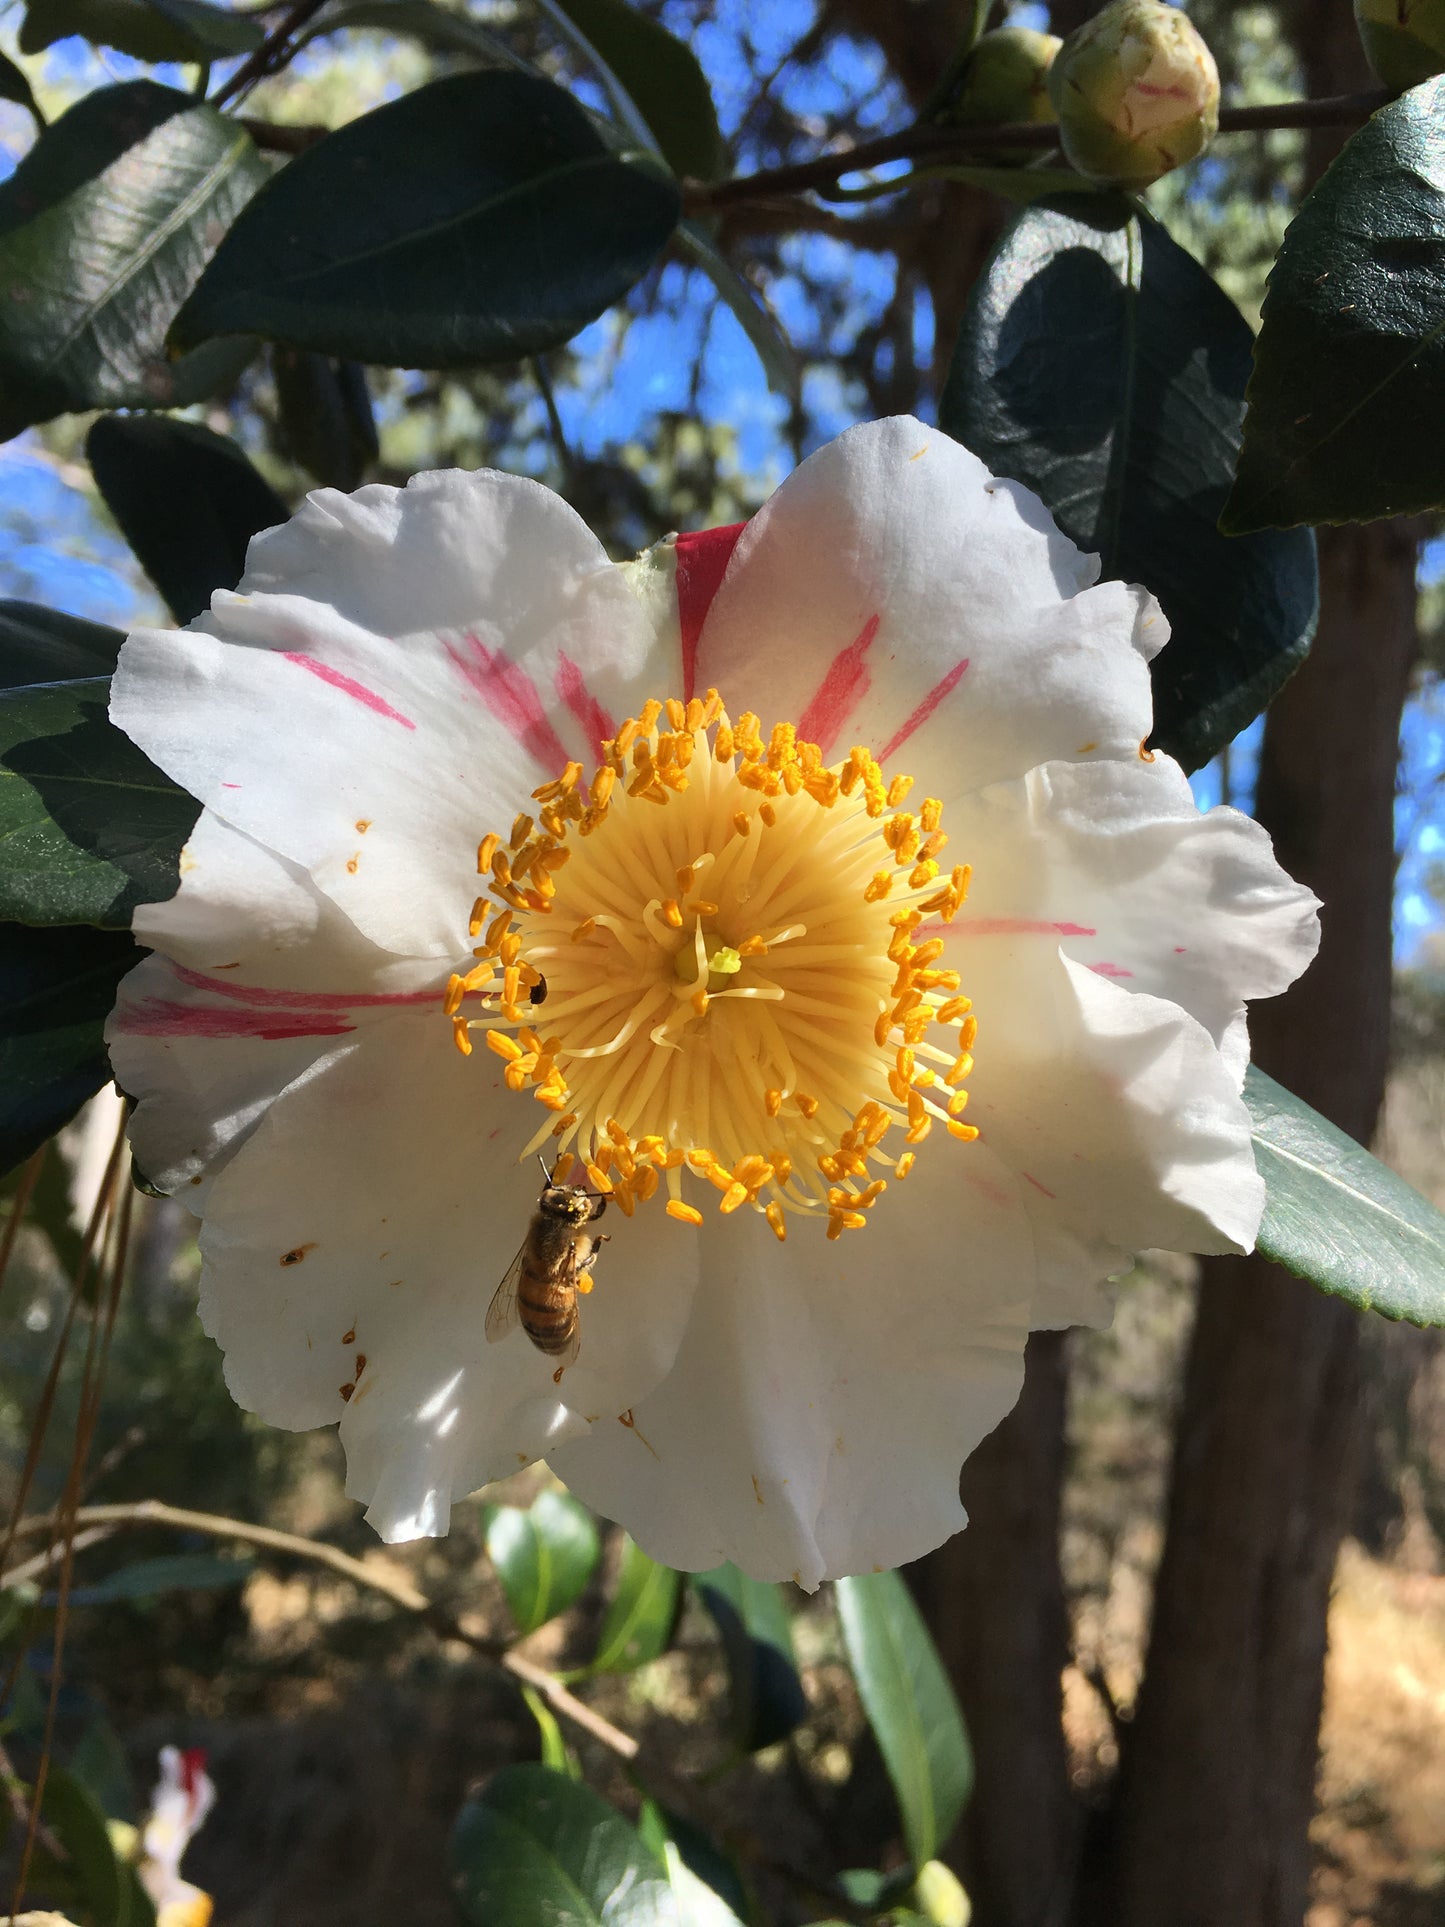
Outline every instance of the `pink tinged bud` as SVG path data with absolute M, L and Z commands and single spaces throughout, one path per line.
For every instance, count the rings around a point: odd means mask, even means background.
M 1115 0 L 1066 39 L 1049 70 L 1048 83 L 1066 156 L 1077 170 L 1095 179 L 1141 188 L 1204 152 L 1218 128 L 1219 88 L 1217 66 L 1204 40 L 1182 12 L 1153 0 Z
M 968 55 L 943 117 L 951 124 L 968 127 L 1030 122 L 1052 122 L 1056 115 L 1048 94 L 1047 75 L 1062 42 L 1057 36 L 1028 29 L 1005 27 L 984 34 Z

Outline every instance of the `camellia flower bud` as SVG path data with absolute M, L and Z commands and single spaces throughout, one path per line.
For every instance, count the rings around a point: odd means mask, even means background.
M 1116 0 L 1067 38 L 1050 68 L 1047 85 L 1056 111 L 1066 156 L 1078 171 L 1095 178 L 1141 188 L 1205 151 L 1218 127 L 1219 81 L 1215 61 L 1201 36 L 1181 11 L 1153 0 Z
M 1399 93 L 1445 71 L 1445 0 L 1355 0 L 1355 15 L 1361 40 L 1371 67 L 1383 85 Z
M 1063 41 L 1057 36 L 1025 28 L 1004 27 L 984 34 L 969 53 L 960 71 L 957 87 L 942 115 L 951 124 L 968 127 L 1001 125 L 1018 122 L 1052 122 L 1056 117 L 1047 86 L 1048 71 Z

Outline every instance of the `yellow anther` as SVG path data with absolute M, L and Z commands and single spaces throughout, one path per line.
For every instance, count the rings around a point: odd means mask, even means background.
M 570 1128 L 578 1122 L 577 1114 L 569 1112 L 557 1119 L 552 1128 L 551 1136 L 560 1138 Z
M 965 1110 L 969 1097 L 968 1091 L 964 1089 L 955 1092 L 950 1099 L 947 1108 L 950 1116 L 958 1116 Z
M 969 998 L 960 996 L 952 998 L 941 1006 L 936 1013 L 936 1021 L 942 1024 L 950 1024 L 967 1015 L 972 1006 Z
M 900 1180 L 905 1179 L 913 1168 L 916 1161 L 916 1153 L 909 1151 L 900 1155 L 895 1166 L 895 1177 Z
M 711 1001 L 707 990 L 701 987 L 693 993 L 689 1001 L 691 1006 L 696 1015 L 700 1018 L 705 1015 Z
M 665 899 L 660 906 L 660 913 L 664 921 L 673 928 L 680 930 L 683 926 L 684 920 L 682 911 L 675 899 Z
M 496 833 L 489 833 L 479 845 L 477 855 L 477 874 L 486 874 L 491 868 L 494 855 L 500 844 L 501 838 Z
M 733 826 L 739 835 L 746 836 L 750 832 L 752 821 L 751 815 L 745 811 L 738 811 L 733 814 L 732 820 Z
M 473 1048 L 466 1018 L 453 1017 L 453 1036 L 456 1047 L 464 1056 L 471 1056 Z
M 970 1053 L 964 1051 L 955 1061 L 944 1075 L 944 1082 L 951 1086 L 958 1084 L 962 1079 L 970 1074 L 973 1068 L 974 1061 Z
M 798 1109 L 804 1117 L 810 1120 L 815 1117 L 819 1108 L 819 1100 L 815 1097 L 800 1091 L 794 1094 L 794 1101 Z
M 917 889 L 925 886 L 937 876 L 939 867 L 933 859 L 926 859 L 918 863 L 910 873 L 909 880 L 910 887 Z
M 783 1094 L 781 1090 L 776 1088 L 767 1088 L 764 1093 L 764 1106 L 766 1113 L 769 1117 L 777 1117 L 781 1108 Z
M 886 805 L 892 809 L 897 809 L 907 797 L 914 785 L 915 779 L 910 775 L 899 774 L 892 779 L 886 793 Z
M 950 1135 L 962 1141 L 966 1142 L 975 1140 L 980 1134 L 977 1127 L 950 1120 L 947 1125 L 947 1129 Z
M 664 705 L 670 728 L 675 732 L 683 730 L 687 725 L 687 713 L 683 702 L 675 697 L 668 697 Z
M 782 1152 L 771 1152 L 770 1156 L 775 1180 L 779 1185 L 786 1185 L 791 1175 L 792 1169 L 792 1159 Z
M 571 934 L 570 941 L 575 944 L 583 942 L 597 927 L 595 917 L 589 917 L 575 927 Z
M 714 759 L 719 763 L 732 761 L 735 753 L 735 739 L 733 730 L 729 724 L 724 721 L 719 723 L 714 737 L 713 748 Z
M 767 827 L 775 826 L 777 819 L 776 812 L 771 802 L 765 801 L 759 807 L 758 815 Z
M 507 1063 L 518 1061 L 523 1055 L 522 1050 L 510 1035 L 494 1029 L 488 1029 L 485 1034 L 486 1046 Z
M 783 1211 L 778 1202 L 770 1202 L 765 1209 L 765 1215 L 769 1225 L 780 1242 L 785 1241 L 787 1234 Z
M 667 1204 L 665 1209 L 668 1216 L 682 1222 L 700 1226 L 704 1222 L 703 1215 L 698 1209 L 680 1200 L 672 1199 Z
M 690 902 L 685 906 L 688 914 L 703 917 L 718 914 L 719 906 L 717 902 L 706 900 L 698 899 Z
M 883 900 L 890 893 L 892 886 L 892 875 L 884 871 L 877 871 L 873 875 L 863 892 L 864 902 L 873 903 Z
M 696 868 L 692 865 L 687 865 L 676 870 L 675 874 L 678 891 L 680 896 L 686 896 L 692 889 L 696 880 Z
M 939 830 L 943 806 L 941 799 L 930 797 L 924 800 L 919 812 L 920 825 L 925 834 L 930 834 Z
M 594 1189 L 606 1195 L 610 1195 L 613 1189 L 612 1181 L 608 1171 L 603 1168 L 601 1162 L 586 1162 L 585 1167 L 588 1178 Z
M 461 976 L 454 973 L 450 977 L 443 998 L 444 1013 L 451 1018 L 459 1009 L 465 993 L 465 984 Z
M 748 1192 L 746 1185 L 735 1181 L 728 1186 L 719 1204 L 720 1213 L 726 1215 L 734 1211 L 747 1200 Z
M 533 816 L 521 812 L 514 820 L 508 841 L 512 850 L 517 851 L 526 841 L 532 830 L 534 822 Z

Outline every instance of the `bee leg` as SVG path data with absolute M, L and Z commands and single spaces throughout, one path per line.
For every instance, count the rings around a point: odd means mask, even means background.
M 605 1194 L 598 1193 L 593 1200 L 593 1209 L 590 1214 L 591 1219 L 601 1218 L 606 1208 L 607 1200 Z

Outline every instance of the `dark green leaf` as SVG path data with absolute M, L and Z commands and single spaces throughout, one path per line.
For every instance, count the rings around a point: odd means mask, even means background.
M 486 1547 L 501 1580 L 514 1619 L 523 1635 L 531 1632 L 572 1605 L 584 1589 L 599 1557 L 600 1543 L 595 1524 L 586 1509 L 564 1492 L 546 1491 L 526 1510 L 501 1505 L 489 1514 L 485 1532 Z
M 86 1729 L 70 1758 L 70 1770 L 109 1818 L 132 1822 L 135 1812 L 134 1793 L 129 1764 L 124 1748 L 114 1728 L 104 1716 L 97 1716 Z
M 72 1605 L 108 1604 L 121 1600 L 150 1599 L 167 1592 L 224 1590 L 245 1583 L 254 1568 L 254 1560 L 209 1553 L 184 1553 L 141 1560 L 120 1568 L 94 1584 L 73 1587 L 70 1596 Z
M 695 1927 L 729 1927 L 729 1923 L 750 1917 L 747 1893 L 735 1865 L 708 1835 L 683 1817 L 647 1797 L 642 1803 L 638 1824 L 639 1835 L 666 1865 L 677 1901 L 680 1921 Z
M 213 591 L 234 588 L 241 578 L 250 537 L 289 518 L 286 506 L 234 443 L 199 424 L 162 417 L 109 417 L 97 419 L 87 435 L 86 450 L 98 487 L 121 531 L 179 623 L 184 624 L 209 608 Z
M 650 156 L 612 152 L 581 108 L 553 84 L 511 71 L 450 75 L 355 120 L 295 159 L 257 198 L 228 235 L 176 322 L 172 337 L 184 348 L 216 335 L 250 332 L 339 357 L 389 365 L 446 368 L 513 359 L 560 345 L 621 297 L 649 267 L 673 231 L 681 203 L 676 185 Z
M 260 45 L 265 33 L 259 23 L 202 0 L 29 0 L 19 39 L 20 51 L 33 54 L 68 36 L 77 35 L 96 45 L 107 46 L 146 62 L 202 62 L 250 52 Z
M 1262 1254 L 1324 1290 L 1391 1318 L 1423 1326 L 1445 1325 L 1445 1216 L 1396 1174 L 1298 1098 L 1253 1066 L 1247 1071 L 1244 1094 L 1252 1116 L 1256 1162 L 1267 1189 L 1267 1205 L 1256 1243 Z
M 124 632 L 31 603 L 0 599 L 0 690 L 32 683 L 71 680 L 110 675 L 124 639 Z
M 580 1780 L 581 1774 L 575 1756 L 567 1746 L 558 1721 L 543 1695 L 528 1683 L 521 1686 L 523 1697 L 538 1727 L 541 1747 L 541 1765 Z
M 43 117 L 36 103 L 27 77 L 14 61 L 0 52 L 0 97 L 22 106 L 29 112 L 42 130 L 45 124 Z
M 733 1737 L 741 1748 L 753 1752 L 785 1738 L 807 1715 L 807 1702 L 794 1664 L 790 1625 L 780 1588 L 750 1578 L 732 1564 L 693 1576 L 692 1584 L 719 1628 L 728 1665 Z
M 106 1816 L 90 1792 L 75 1775 L 53 1764 L 47 1776 L 42 1801 L 42 1816 L 67 1856 L 67 1871 L 74 1888 L 76 1910 L 101 1927 L 154 1927 L 155 1915 L 128 1867 L 119 1859 L 107 1829 Z
M 434 0 L 351 0 L 327 13 L 299 37 L 297 45 L 343 30 L 374 30 L 388 35 L 406 35 L 435 50 L 474 57 L 483 63 L 531 73 L 537 72 L 499 34 Z
M 1445 161 L 1445 75 L 1409 91 L 1381 110 L 1351 138 L 1309 195 L 1286 233 L 1270 276 L 1255 359 L 1238 479 L 1224 511 L 1222 526 L 1233 532 L 1368 519 L 1445 506 Z
M 1036 490 L 1070 539 L 1102 558 L 1103 575 L 1143 583 L 1160 599 L 1173 636 L 1154 664 L 1155 742 L 1192 769 L 1207 760 L 1260 711 L 1308 651 L 1318 603 L 1313 540 L 1304 532 L 1225 539 L 1216 527 L 1238 451 L 1251 337 L 1244 321 L 1212 279 L 1152 220 L 1119 199 L 1030 207 L 1012 224 L 973 292 L 940 408 L 940 424 L 998 471 Z
M 109 681 L 99 678 L 0 692 L 0 920 L 39 924 L 97 924 L 112 930 L 127 930 L 138 903 L 166 900 L 176 892 L 179 853 L 194 825 L 200 806 L 170 781 L 107 719 Z
M 62 1127 L 111 1075 L 102 1035 L 121 977 L 140 960 L 141 954 L 127 933 L 87 928 L 34 930 L 20 925 L 0 925 L 0 1174 L 15 1167 Z
M 771 389 L 785 400 L 796 403 L 800 398 L 800 376 L 796 357 L 773 316 L 767 311 L 755 289 L 725 257 L 708 234 L 693 221 L 680 222 L 676 236 L 677 250 L 710 277 L 719 295 L 744 330 L 761 363 Z
M 628 1822 L 591 1789 L 539 1764 L 503 1767 L 461 1811 L 451 1841 L 452 1886 L 464 1920 L 478 1927 L 661 1927 L 678 1927 L 675 1903 L 664 1866 Z
M 70 1194 L 71 1172 L 57 1145 L 52 1145 L 44 1158 L 38 1177 L 30 1188 L 24 1209 L 25 1221 L 44 1235 L 62 1272 L 72 1279 L 79 1277 L 84 1260 L 84 1239 L 73 1220 Z M 24 1171 L 14 1171 L 0 1181 L 0 1192 L 8 1217 L 24 1177 Z
M 956 1698 L 935 1647 L 906 1583 L 897 1572 L 883 1572 L 838 1580 L 836 1596 L 845 1643 L 863 1705 L 876 1736 L 898 1800 L 911 1861 L 916 1869 L 931 1859 L 950 1838 L 973 1786 L 973 1759 Z
M 640 112 L 671 169 L 680 176 L 712 181 L 722 172 L 725 156 L 717 115 L 706 76 L 692 51 L 658 22 L 643 15 L 626 0 L 554 0 L 556 4 L 615 77 Z
M 269 171 L 242 126 L 184 95 L 143 80 L 93 91 L 45 131 L 0 190 L 0 283 L 8 293 L 0 313 L 0 439 L 64 411 L 106 406 L 171 407 L 198 401 L 236 373 L 250 347 L 226 341 L 174 362 L 164 348 L 166 330 L 220 237 Z
M 589 1669 L 593 1672 L 627 1672 L 661 1655 L 670 1643 L 680 1608 L 682 1574 L 650 1559 L 630 1537 L 625 1537 L 617 1587 L 605 1617 L 597 1651 Z
M 283 451 L 322 485 L 352 491 L 361 484 L 366 467 L 378 457 L 378 440 L 364 372 L 356 362 L 335 363 L 310 351 L 277 346 L 271 352 L 277 393 L 279 434 Z

